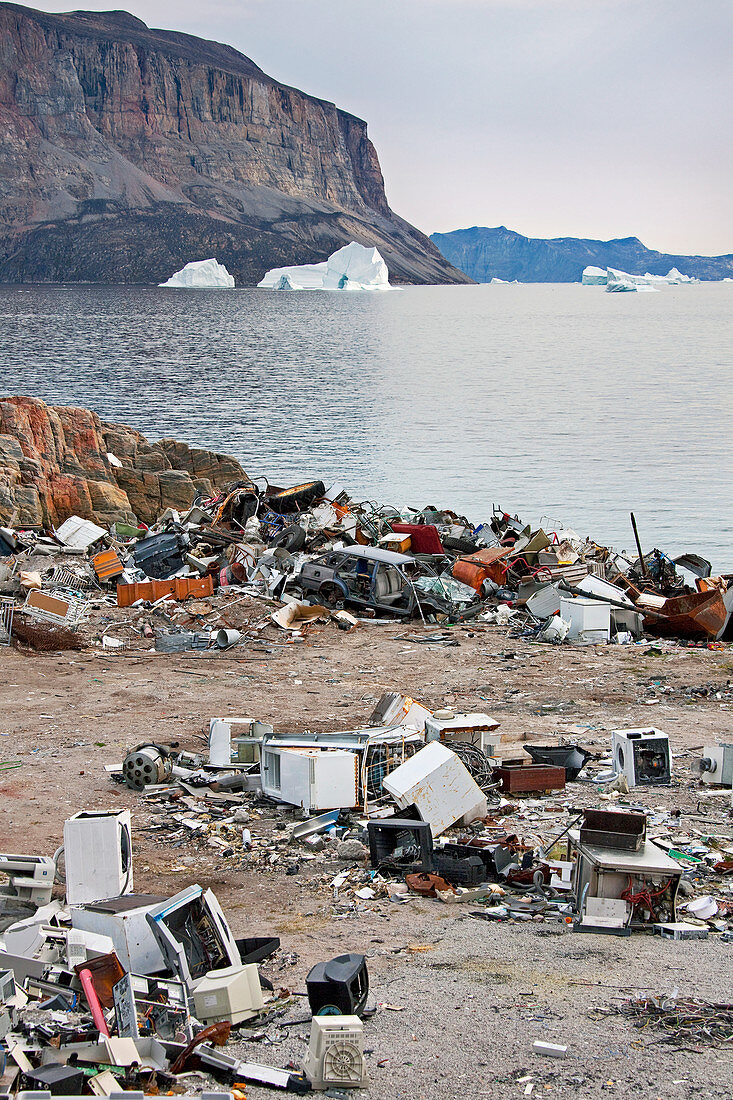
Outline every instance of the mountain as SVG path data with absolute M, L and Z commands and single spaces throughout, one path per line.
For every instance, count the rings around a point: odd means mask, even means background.
M 666 274 L 674 266 L 684 274 L 707 280 L 715 280 L 733 276 L 733 255 L 715 257 L 670 255 L 647 249 L 637 237 L 605 241 L 571 238 L 541 239 L 528 238 L 501 226 L 497 228 L 476 227 L 445 233 L 433 233 L 430 238 L 448 260 L 478 282 L 487 282 L 496 277 L 507 281 L 534 282 L 580 282 L 583 269 L 588 265 L 616 268 L 631 274 Z
M 0 281 L 160 282 L 189 261 L 216 256 L 241 283 L 255 284 L 270 267 L 320 261 L 351 239 L 380 249 L 396 282 L 434 283 L 471 281 L 445 260 L 429 239 L 389 209 L 379 162 L 363 121 L 329 103 L 278 83 L 236 49 L 180 33 L 154 29 L 125 12 L 51 14 L 0 2 Z

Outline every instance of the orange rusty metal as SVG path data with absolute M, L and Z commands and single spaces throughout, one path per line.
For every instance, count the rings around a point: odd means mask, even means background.
M 164 597 L 170 598 L 181 601 L 191 597 L 205 597 L 213 595 L 214 589 L 214 582 L 211 574 L 204 577 L 181 577 L 164 580 L 153 580 L 126 585 L 117 585 L 117 603 L 119 607 L 128 607 L 140 600 L 154 602 Z
M 664 605 L 654 617 L 644 617 L 644 628 L 648 633 L 659 636 L 688 638 L 693 640 L 710 638 L 715 639 L 725 625 L 728 613 L 720 591 L 716 589 L 711 591 L 696 592 L 667 599 Z
M 99 553 L 93 557 L 91 563 L 97 578 L 101 580 L 110 579 L 121 575 L 124 571 L 124 567 L 115 549 L 111 549 Z
M 488 578 L 500 586 L 503 582 L 507 567 L 503 564 L 512 548 L 492 547 L 457 559 L 453 567 L 453 577 L 480 593 L 483 582 Z

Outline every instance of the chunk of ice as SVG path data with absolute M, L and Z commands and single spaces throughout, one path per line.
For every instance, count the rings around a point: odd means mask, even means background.
M 159 284 L 159 286 L 191 289 L 214 288 L 232 288 L 236 285 L 233 276 L 229 274 L 228 270 L 214 258 L 205 260 L 189 262 L 164 283 Z

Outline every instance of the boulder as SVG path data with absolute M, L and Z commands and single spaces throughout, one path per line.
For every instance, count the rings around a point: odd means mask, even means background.
M 95 413 L 83 408 L 49 406 L 39 399 L 16 396 L 0 399 L 0 525 L 57 527 L 72 514 L 107 526 L 116 521 L 152 523 L 167 506 L 183 511 L 190 506 L 198 490 L 208 496 L 234 482 L 252 484 L 237 459 L 168 439 L 152 444 L 138 431 L 127 426 L 102 422 Z

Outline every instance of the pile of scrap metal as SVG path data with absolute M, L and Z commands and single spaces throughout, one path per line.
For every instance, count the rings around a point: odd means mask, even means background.
M 730 638 L 733 592 L 729 576 L 711 577 L 711 565 L 694 553 L 671 559 L 658 550 L 631 559 L 555 523 L 534 529 L 495 507 L 489 521 L 476 526 L 450 510 L 401 508 L 352 500 L 341 486 L 316 481 L 286 489 L 237 484 L 214 499 L 198 500 L 184 515 L 168 508 L 150 529 L 116 524 L 108 530 L 74 516 L 49 536 L 1 529 L 0 553 L 12 561 L 0 578 L 0 595 L 18 596 L 23 589 L 23 565 L 41 555 L 61 554 L 63 564 L 52 567 L 57 579 L 33 572 L 32 591 L 20 611 L 75 628 L 84 617 L 90 594 L 114 599 L 118 607 L 156 606 L 168 600 L 213 596 L 216 590 L 238 592 L 282 604 L 273 621 L 291 631 L 321 615 L 348 630 L 361 618 L 390 617 L 451 624 L 480 616 L 526 625 L 526 632 L 545 641 L 600 642 L 633 640 L 643 633 L 694 639 Z M 168 639 L 168 649 L 208 647 L 215 633 L 191 632 L 187 638 Z M 64 605 L 48 603 L 54 586 Z M 694 586 L 686 583 L 683 573 L 694 576 Z
M 491 581 L 511 590 L 513 609 L 526 611 L 530 624 L 527 633 L 547 641 L 569 641 L 578 643 L 625 642 L 641 637 L 642 631 L 653 636 L 712 641 L 733 639 L 733 588 L 731 575 L 711 577 L 712 564 L 692 552 L 672 559 L 658 549 L 643 555 L 634 517 L 632 521 L 639 557 L 631 558 L 578 536 L 574 531 L 560 527 L 534 530 L 506 514 L 495 513 L 491 524 L 499 545 L 494 549 L 469 556 L 454 567 L 455 575 L 468 580 L 468 572 L 484 570 Z M 688 584 L 685 574 L 695 583 Z
M 346 955 L 314 967 L 306 980 L 313 1018 L 310 1047 L 300 1072 L 245 1061 L 222 1048 L 237 1028 L 255 1022 L 259 1029 L 282 1012 L 292 999 L 286 991 L 276 996 L 256 965 L 280 949 L 278 937 L 236 939 L 213 892 L 194 884 L 171 897 L 134 893 L 130 812 L 80 812 L 65 822 L 63 847 L 52 857 L 0 854 L 0 868 L 10 881 L 0 894 L 0 1077 L 3 1094 L 117 1096 L 137 1090 L 137 1095 L 190 1092 L 194 1077 L 202 1090 L 234 1085 L 241 1100 L 246 1082 L 297 1093 L 336 1087 L 363 1087 L 367 1082 L 361 1023 L 369 986 L 364 956 Z M 331 1064 L 329 1049 L 352 1043 L 349 1065 Z M 53 899 L 54 880 L 65 877 L 65 901 Z M 328 1013 L 328 1027 L 316 1016 Z

